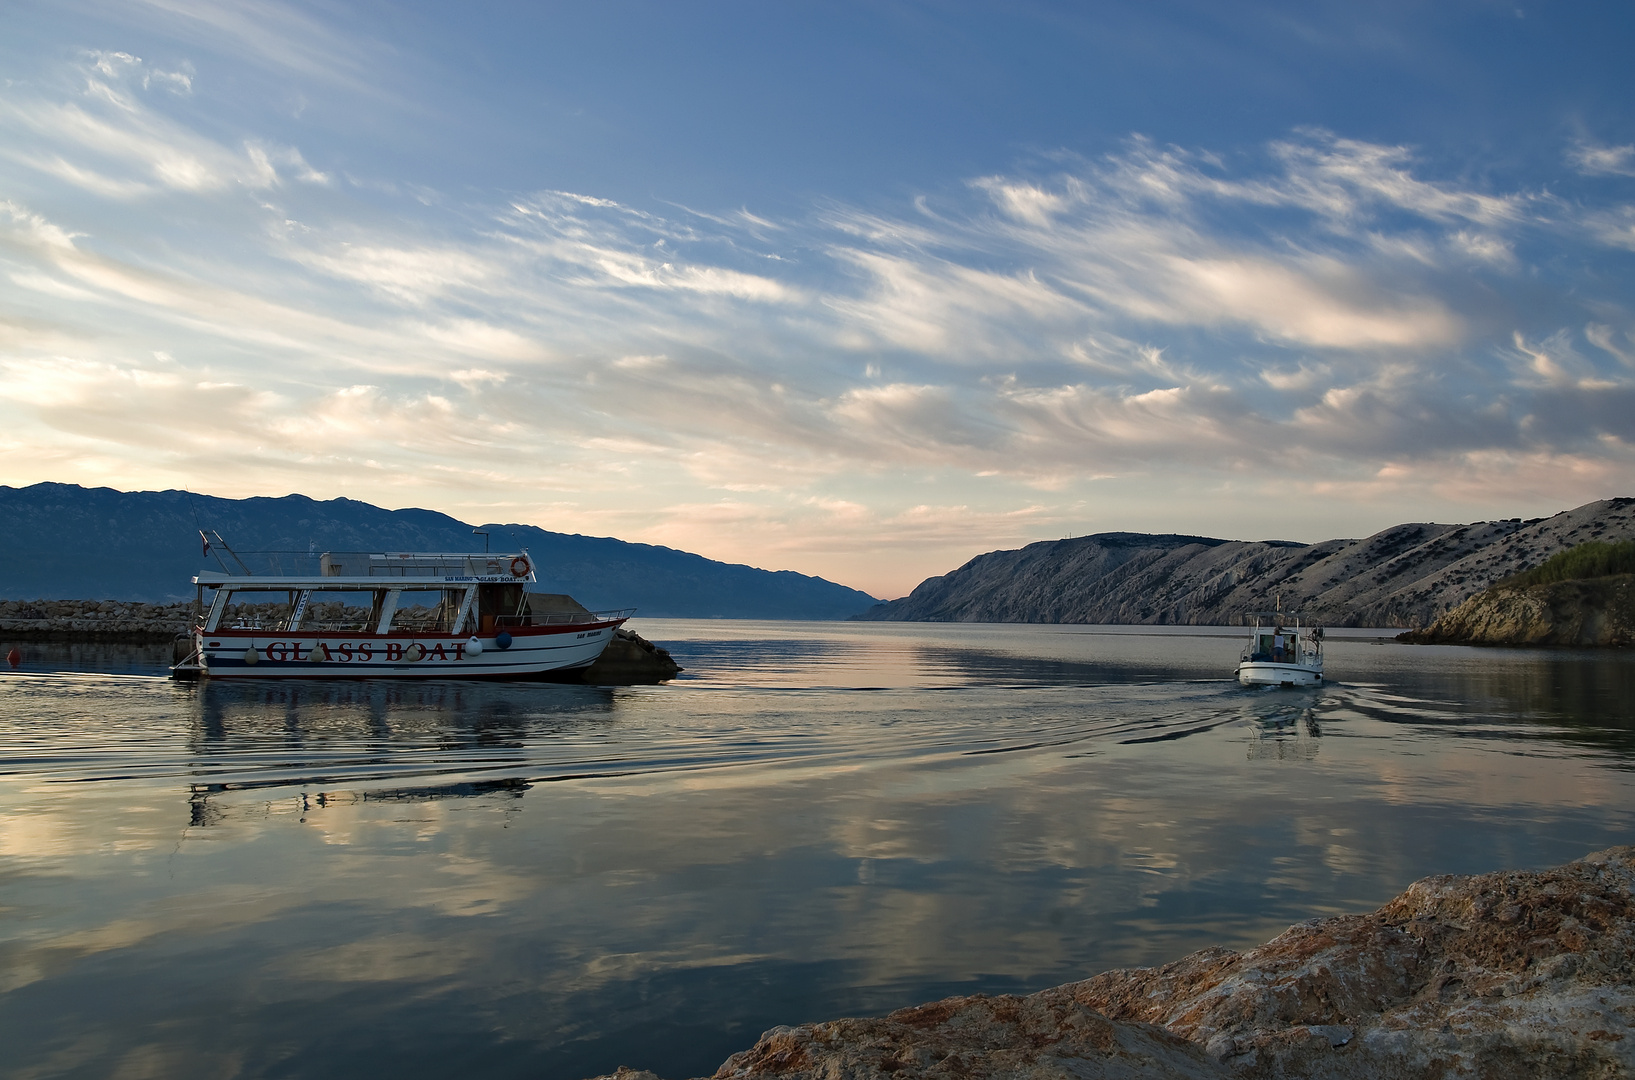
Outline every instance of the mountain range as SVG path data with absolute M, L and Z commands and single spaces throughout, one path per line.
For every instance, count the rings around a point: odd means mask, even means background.
M 298 494 L 272 498 L 227 499 L 175 490 L 132 492 L 42 482 L 22 488 L 0 486 L 0 547 L 5 553 L 0 599 L 96 599 L 159 602 L 192 597 L 191 576 L 203 569 L 219 569 L 215 559 L 202 557 L 199 529 L 215 530 L 238 552 L 409 551 L 482 551 L 483 541 L 472 525 L 428 509 L 390 510 L 347 498 L 319 501 Z M 547 530 L 520 524 L 483 524 L 495 551 L 527 549 L 536 565 L 537 591 L 569 594 L 593 610 L 635 606 L 646 617 L 842 619 L 876 603 L 874 596 L 817 577 L 720 562 L 671 548 Z M 254 570 L 257 557 L 245 555 Z
M 1298 610 L 1310 620 L 1332 626 L 1422 627 L 1492 584 L 1586 540 L 1635 540 L 1635 498 L 1617 498 L 1588 504 L 1543 519 L 1482 521 L 1463 525 L 1416 523 L 1399 525 L 1367 537 L 1306 544 L 1287 541 L 1232 541 L 1196 536 L 1114 532 L 1037 543 L 978 556 L 947 575 L 926 579 L 906 597 L 877 605 L 854 619 L 908 621 L 1231 625 L 1250 610 Z
M 219 564 L 200 555 L 199 529 L 218 531 L 238 552 L 477 551 L 485 530 L 495 550 L 528 549 L 536 566 L 537 591 L 567 593 L 593 609 L 636 606 L 647 617 L 740 618 L 1118 624 L 1233 624 L 1249 610 L 1299 610 L 1310 620 L 1333 626 L 1424 627 L 1488 586 L 1586 540 L 1635 540 L 1635 498 L 1617 498 L 1587 504 L 1548 518 L 1398 525 L 1363 539 L 1339 539 L 1310 544 L 1279 540 L 1239 541 L 1187 535 L 1113 532 L 1049 541 L 978 556 L 946 575 L 928 578 L 905 597 L 882 604 L 863 592 L 808 575 L 724 563 L 670 548 L 509 524 L 472 525 L 431 510 L 390 510 L 350 499 L 320 501 L 305 497 L 227 499 L 175 490 L 136 492 L 43 482 L 24 488 L 0 486 L 0 544 L 6 553 L 0 599 L 95 599 L 162 602 L 191 597 L 190 576 Z

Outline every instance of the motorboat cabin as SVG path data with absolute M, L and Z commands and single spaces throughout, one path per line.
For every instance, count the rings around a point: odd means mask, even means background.
M 1254 620 L 1248 643 L 1242 651 L 1236 673 L 1239 681 L 1246 685 L 1266 685 L 1288 687 L 1320 685 L 1323 681 L 1323 629 L 1305 626 L 1296 612 L 1250 612 L 1248 617 Z

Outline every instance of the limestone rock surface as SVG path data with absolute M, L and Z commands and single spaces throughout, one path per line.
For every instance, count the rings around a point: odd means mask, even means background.
M 1426 878 L 1374 913 L 1302 922 L 1248 954 L 1210 948 L 1163 967 L 1113 971 L 1026 997 L 957 997 L 880 1017 L 776 1028 L 723 1064 L 714 1079 L 861 1080 L 958 1077 L 1004 1080 L 1065 1077 L 1152 1078 L 1235 1077 L 1244 1080 L 1516 1080 L 1539 1077 L 1594 1080 L 1635 1077 L 1635 847 L 1620 846 L 1551 870 Z M 617 1080 L 647 1080 L 651 1075 L 624 1071 Z
M 1073 1077 L 1088 1080 L 1221 1080 L 1231 1074 L 1186 1039 L 1149 1024 L 1114 1022 L 1075 1000 L 1063 987 L 1024 997 L 1009 995 L 960 997 L 902 1010 L 878 1019 L 846 1019 L 767 1032 L 753 1048 L 731 1056 L 714 1075 L 718 1078 L 780 1077 L 789 1080 L 880 1080 L 911 1077 L 992 1080 L 1050 1080 Z
M 1203 1046 L 1241 1077 L 1425 1078 L 1620 1077 L 1635 1074 L 1635 846 L 1603 851 L 1554 870 L 1424 879 L 1371 915 L 1339 917 L 1302 923 L 1246 955 L 1211 949 L 1162 968 L 1110 972 L 1065 988 L 1080 1002 L 1116 1020 L 1156 1023 Z

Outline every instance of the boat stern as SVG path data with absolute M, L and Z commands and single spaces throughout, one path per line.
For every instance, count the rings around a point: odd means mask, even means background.
M 1245 661 L 1238 666 L 1237 677 L 1240 684 L 1288 687 L 1317 686 L 1323 683 L 1322 669 L 1303 665 L 1271 662 Z

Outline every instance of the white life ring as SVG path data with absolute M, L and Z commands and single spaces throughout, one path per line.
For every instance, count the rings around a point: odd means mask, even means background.
M 529 572 L 531 568 L 528 559 L 520 555 L 511 560 L 510 567 L 510 571 L 513 577 L 520 578 L 525 577 Z

